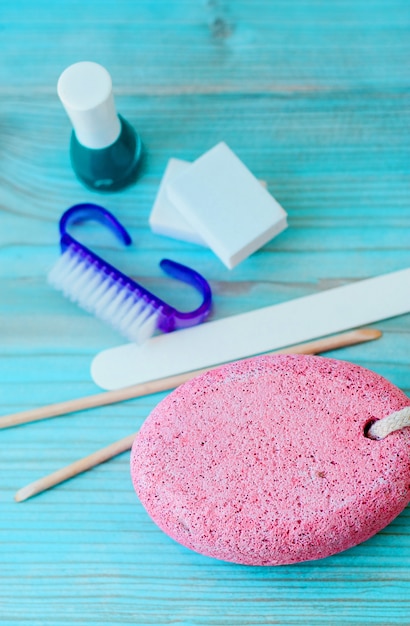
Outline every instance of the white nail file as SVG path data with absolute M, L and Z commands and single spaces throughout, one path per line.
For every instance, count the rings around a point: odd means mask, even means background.
M 410 272 L 409 268 L 289 301 L 219 320 L 207 322 L 201 325 L 152 338 L 142 345 L 129 344 L 106 350 L 98 354 L 92 362 L 91 373 L 94 381 L 102 388 L 111 390 L 218 364 L 270 351 L 410 312 Z

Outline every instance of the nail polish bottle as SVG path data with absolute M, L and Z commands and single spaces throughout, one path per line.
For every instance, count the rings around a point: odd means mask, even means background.
M 121 116 L 117 114 L 114 101 L 111 76 L 105 68 L 95 62 L 80 62 L 68 67 L 60 76 L 57 87 L 59 97 L 73 125 L 70 147 L 71 163 L 75 173 L 82 183 L 96 191 L 116 191 L 134 182 L 141 159 L 142 144 L 139 136 L 131 125 Z

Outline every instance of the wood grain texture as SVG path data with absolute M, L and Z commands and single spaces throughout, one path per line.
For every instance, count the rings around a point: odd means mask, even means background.
M 409 162 L 410 95 L 410 8 L 406 0 L 293 0 L 194 0 L 117 0 L 69 0 L 62 2 L 15 0 L 1 5 L 0 128 L 0 409 L 3 414 L 97 392 L 88 371 L 95 352 L 123 342 L 110 328 L 76 308 L 48 287 L 44 277 L 58 255 L 57 220 L 66 207 L 80 201 L 102 202 L 124 222 L 136 242 L 132 250 L 124 250 L 97 228 L 81 231 L 107 258 L 161 296 L 180 306 L 191 307 L 192 290 L 178 289 L 159 272 L 158 263 L 164 255 L 193 266 L 210 280 L 215 296 L 214 319 L 304 295 L 410 265 Z M 188 551 L 167 538 L 151 522 L 132 491 L 126 454 L 20 506 L 12 502 L 14 492 L 21 486 L 137 429 L 164 393 L 0 433 L 0 623 L 6 626 L 155 625 L 336 624 L 410 624 L 410 513 L 408 508 L 386 530 L 362 545 L 324 561 L 279 568 L 247 568 L 214 561 Z M 147 220 L 166 162 L 171 156 L 192 160 L 219 141 L 225 139 L 288 211 L 290 228 L 231 272 L 205 249 L 151 234 Z M 82 59 L 98 60 L 112 72 L 118 109 L 139 129 L 147 150 L 139 184 L 121 193 L 101 196 L 81 188 L 70 168 L 68 153 L 69 123 L 56 96 L 56 80 L 65 66 Z M 380 341 L 337 351 L 334 355 L 373 369 L 410 394 L 409 342 L 410 315 L 377 324 L 384 334 Z

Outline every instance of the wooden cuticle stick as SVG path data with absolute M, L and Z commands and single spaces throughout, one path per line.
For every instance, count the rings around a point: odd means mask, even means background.
M 24 424 L 68 414 L 74 412 L 107 405 L 172 389 L 198 375 L 216 367 L 214 366 L 172 376 L 165 378 L 146 382 L 112 391 L 102 392 L 89 396 L 66 401 L 8 415 L 0 417 L 0 430 Z M 268 354 L 294 353 L 299 354 L 315 354 L 378 339 L 381 335 L 380 330 L 363 328 L 346 332 L 267 353 Z
M 6 428 L 20 424 L 65 414 L 75 411 L 101 406 L 161 391 L 172 389 L 196 376 L 214 368 L 206 368 L 183 374 L 99 394 L 37 409 L 0 418 L 0 428 Z M 137 433 L 133 433 L 67 466 L 20 489 L 15 495 L 15 501 L 21 502 L 30 498 L 102 463 L 130 449 Z M 314 354 L 369 341 L 380 338 L 382 334 L 378 329 L 359 329 L 342 333 L 321 339 L 297 345 L 281 350 L 274 351 L 266 354 Z

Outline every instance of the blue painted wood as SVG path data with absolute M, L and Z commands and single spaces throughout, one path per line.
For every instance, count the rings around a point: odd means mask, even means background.
M 57 220 L 67 206 L 80 201 L 102 201 L 127 225 L 136 242 L 133 250 L 122 251 L 113 240 L 93 231 L 103 255 L 167 300 L 190 307 L 192 290 L 174 289 L 171 281 L 162 276 L 157 264 L 164 255 L 194 266 L 211 280 L 215 296 L 215 319 L 404 267 L 410 265 L 409 172 L 409 97 L 410 11 L 406 0 L 337 0 L 327 3 L 317 0 L 195 1 L 69 0 L 63 3 L 17 0 L 1 6 L 0 131 L 0 412 L 5 413 L 96 392 L 89 373 L 91 358 L 100 350 L 122 342 L 118 335 L 49 289 L 44 277 L 58 254 Z M 164 393 L 150 397 L 0 432 L 0 622 L 34 626 L 121 625 L 364 624 L 409 624 L 410 513 L 408 508 L 388 528 L 361 546 L 326 560 L 279 568 L 251 568 L 218 562 L 190 552 L 165 536 L 152 524 L 132 491 L 126 454 L 22 505 L 11 501 L 17 488 L 137 429 Z M 207 250 L 151 234 L 147 220 L 167 160 L 172 156 L 192 160 L 220 140 L 225 140 L 288 210 L 290 228 L 231 272 Z M 112 72 L 119 110 L 139 129 L 148 151 L 139 184 L 121 193 L 102 197 L 82 188 L 71 172 L 68 155 L 69 123 L 56 96 L 56 79 L 66 66 L 82 58 L 102 62 Z M 332 353 L 371 368 L 410 393 L 409 345 L 410 317 L 404 316 L 377 324 L 385 332 L 381 341 Z

